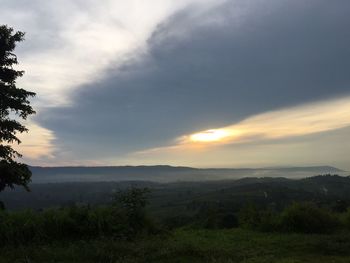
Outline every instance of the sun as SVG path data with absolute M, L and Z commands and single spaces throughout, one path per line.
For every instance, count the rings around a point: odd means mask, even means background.
M 229 136 L 229 133 L 226 131 L 222 129 L 210 129 L 212 130 L 208 130 L 198 133 L 196 133 L 192 135 L 190 135 L 190 140 L 194 142 L 214 142 L 219 141 L 223 139 L 228 136 Z

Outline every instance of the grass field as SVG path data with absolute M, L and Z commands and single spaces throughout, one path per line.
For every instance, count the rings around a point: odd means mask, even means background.
M 223 230 L 208 230 L 178 229 L 171 233 L 143 238 L 130 242 L 115 241 L 110 239 L 86 240 L 53 243 L 49 244 L 33 244 L 21 247 L 4 247 L 0 249 L 1 263 L 14 262 L 122 262 L 218 262 L 271 263 L 326 263 L 337 262 L 346 263 L 350 262 L 350 233 L 340 233 L 328 235 L 265 233 L 250 231 L 241 229 Z

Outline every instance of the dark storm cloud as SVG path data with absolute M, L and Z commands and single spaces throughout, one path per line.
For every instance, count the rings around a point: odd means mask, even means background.
M 237 17 L 237 8 L 245 9 L 243 0 L 229 2 L 204 14 L 194 14 L 189 10 L 185 10 L 175 15 L 159 27 L 149 40 L 149 52 L 136 60 L 130 61 L 117 70 L 110 70 L 108 77 L 98 82 L 83 86 L 73 96 L 73 105 L 69 107 L 53 108 L 47 110 L 37 117 L 40 124 L 54 131 L 57 137 L 57 144 L 87 158 L 95 156 L 104 156 L 163 145 L 181 135 L 200 130 L 228 125 L 254 114 L 287 106 L 350 94 L 350 36 L 349 32 L 350 18 L 350 1 L 303 0 L 291 1 L 263 1 L 266 6 L 260 1 L 248 1 L 249 5 L 248 11 Z

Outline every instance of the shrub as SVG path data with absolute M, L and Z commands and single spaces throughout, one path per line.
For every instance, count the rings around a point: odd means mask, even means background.
M 41 212 L 35 212 L 30 210 L 17 212 L 0 212 L 0 244 L 21 244 L 31 242 L 54 240 L 76 239 L 106 236 L 117 237 L 124 236 L 127 228 L 127 219 L 113 207 L 97 207 L 93 208 L 87 207 L 73 207 L 45 210 Z
M 336 227 L 339 226 L 339 220 L 333 215 L 328 211 L 317 207 L 313 204 L 309 203 L 295 203 L 284 209 L 280 217 L 280 226 L 282 230 L 293 232 L 310 233 L 329 233 L 335 230 Z
M 278 216 L 276 213 L 271 210 L 260 210 L 253 204 L 249 204 L 240 210 L 239 215 L 239 225 L 245 228 L 262 231 L 274 231 L 278 230 Z
M 16 212 L 0 211 L 0 245 L 16 245 L 34 242 L 45 242 L 55 240 L 62 240 L 106 237 L 128 239 L 132 239 L 141 233 L 154 233 L 155 228 L 153 223 L 147 216 L 144 209 L 147 202 L 144 195 L 147 191 L 134 190 L 124 192 L 118 196 L 118 205 L 90 207 L 91 206 L 73 206 L 62 208 L 48 209 L 40 212 L 36 211 L 28 210 Z
M 278 231 L 279 229 L 279 214 L 278 214 L 272 210 L 262 210 L 264 211 L 260 211 L 260 225 L 258 226 L 258 230 L 266 232 Z
M 195 220 L 194 217 L 186 215 L 178 215 L 174 216 L 170 216 L 165 218 L 162 222 L 165 228 L 170 229 L 174 229 L 192 224 L 196 221 Z
M 220 225 L 219 223 L 220 228 L 234 228 L 238 227 L 238 220 L 237 216 L 233 213 L 224 213 L 220 218 Z
M 345 226 L 349 231 L 350 229 L 350 207 L 345 214 L 344 216 L 344 220 Z
M 239 225 L 245 228 L 253 229 L 257 229 L 259 226 L 261 222 L 260 214 L 257 208 L 254 204 L 248 204 L 248 205 L 242 208 L 239 213 Z
M 208 205 L 210 206 L 204 207 L 198 211 L 194 218 L 194 226 L 202 227 L 208 229 L 218 229 L 233 228 L 238 227 L 238 220 L 235 214 L 230 211 L 220 208 L 218 208 L 212 205 Z

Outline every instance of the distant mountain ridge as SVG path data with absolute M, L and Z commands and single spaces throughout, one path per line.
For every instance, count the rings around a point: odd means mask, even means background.
M 237 179 L 245 177 L 276 177 L 299 178 L 313 176 L 321 174 L 336 174 L 345 175 L 347 172 L 331 166 L 290 167 L 266 168 L 197 168 L 181 166 L 158 165 L 152 166 L 141 166 L 78 166 L 56 167 L 47 167 L 31 166 L 30 169 L 33 174 L 33 183 L 43 183 L 72 182 L 93 181 L 97 182 L 110 181 L 144 181 L 165 182 L 188 181 L 214 180 Z

